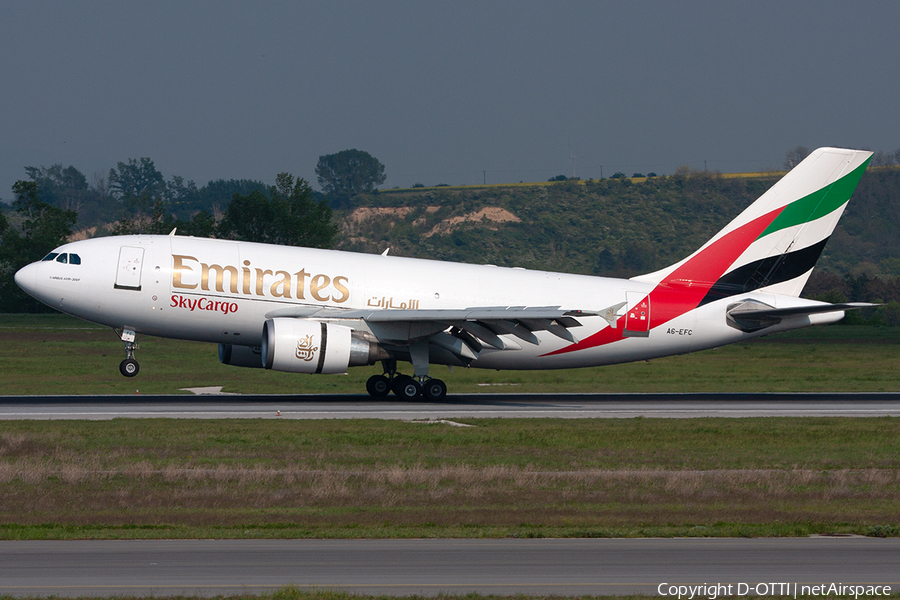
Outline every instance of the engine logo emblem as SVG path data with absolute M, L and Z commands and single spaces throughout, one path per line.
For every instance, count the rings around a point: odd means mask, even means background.
M 299 339 L 297 343 L 296 356 L 298 359 L 310 362 L 314 357 L 314 355 L 318 348 L 313 346 L 313 335 L 311 334 Z

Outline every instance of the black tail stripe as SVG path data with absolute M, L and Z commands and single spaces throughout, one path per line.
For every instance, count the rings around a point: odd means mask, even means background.
M 725 274 L 709 289 L 699 306 L 724 298 L 752 291 L 768 285 L 772 285 L 796 278 L 813 268 L 818 260 L 829 238 L 826 238 L 816 244 L 796 251 L 751 262 Z

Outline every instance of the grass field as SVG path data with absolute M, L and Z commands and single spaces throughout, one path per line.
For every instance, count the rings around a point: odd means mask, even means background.
M 900 391 L 900 328 L 831 326 L 798 331 L 697 353 L 623 365 L 559 371 L 496 371 L 456 368 L 452 374 L 444 367 L 433 367 L 432 374 L 445 380 L 452 393 L 505 392 L 712 392 L 740 390 L 750 392 L 803 391 Z M 118 364 L 124 357 L 123 345 L 111 330 L 62 315 L 0 315 L 0 394 L 101 394 L 180 393 L 181 388 L 221 386 L 225 392 L 297 394 L 320 393 L 364 393 L 364 381 L 380 367 L 354 368 L 346 375 L 302 375 L 224 366 L 218 362 L 216 345 L 148 337 L 139 337 L 141 373 L 131 380 L 118 373 Z
M 641 536 L 791 536 L 825 532 L 900 536 L 900 420 L 892 418 L 638 419 L 465 419 L 471 428 L 394 421 L 150 420 L 3 422 L 0 431 L 0 539 L 87 538 Z M 732 391 L 899 390 L 900 330 L 830 326 L 695 354 L 623 366 L 555 372 L 496 372 L 459 369 L 447 379 L 453 391 Z M 220 366 L 213 345 L 147 338 L 141 342 L 142 373 L 132 381 L 117 374 L 122 345 L 109 330 L 57 315 L 0 317 L 0 373 L 4 394 L 132 393 L 177 393 L 180 388 L 220 385 L 227 391 L 255 393 L 360 393 L 369 368 L 343 376 L 305 376 Z
M 78 538 L 375 537 L 473 537 L 786 536 L 828 532 L 892 535 L 900 534 L 900 420 L 889 418 L 634 419 L 465 419 L 470 428 L 396 421 L 149 420 L 6 422 L 0 435 L 0 539 Z

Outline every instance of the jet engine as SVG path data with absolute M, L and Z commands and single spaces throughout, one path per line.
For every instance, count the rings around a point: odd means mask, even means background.
M 365 366 L 390 357 L 371 335 L 341 325 L 295 318 L 272 318 L 264 323 L 261 349 L 262 363 L 265 368 L 280 371 L 303 373 L 345 373 L 350 366 Z
M 261 351 L 259 347 L 254 347 L 230 344 L 219 344 L 219 359 L 221 363 L 232 366 L 255 368 L 261 368 L 264 366 L 261 357 Z

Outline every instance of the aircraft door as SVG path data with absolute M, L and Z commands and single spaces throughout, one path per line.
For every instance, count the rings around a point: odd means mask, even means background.
M 627 303 L 627 307 L 625 328 L 623 332 L 623 337 L 649 337 L 650 321 L 650 312 L 651 308 L 649 295 L 643 292 L 630 292 L 626 292 Z
M 141 273 L 143 265 L 144 248 L 134 247 L 122 246 L 120 250 L 115 285 L 115 289 L 123 289 L 141 291 Z

